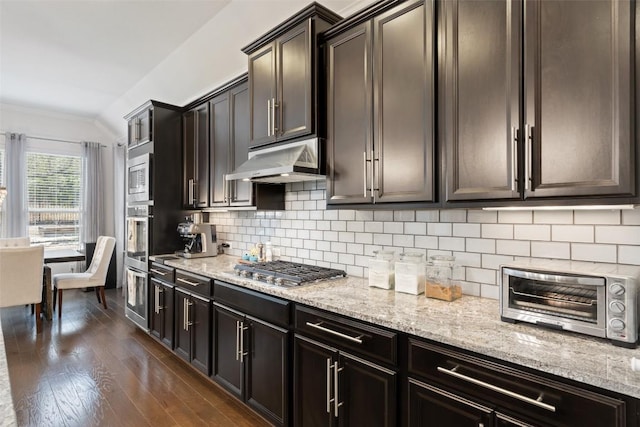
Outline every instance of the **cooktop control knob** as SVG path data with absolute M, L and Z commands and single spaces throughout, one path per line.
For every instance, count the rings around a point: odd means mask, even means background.
M 266 283 L 269 284 L 273 284 L 274 282 L 274 277 L 272 276 L 267 276 L 266 279 Z
M 234 271 L 235 275 L 240 276 L 241 274 L 241 270 L 239 269 L 234 269 Z
M 240 276 L 244 278 L 246 278 L 247 277 L 249 273 L 245 270 L 243 270 L 240 272 Z
M 609 305 L 609 310 L 613 313 L 618 313 L 616 314 L 622 313 L 624 312 L 626 308 L 624 303 L 621 301 L 611 301 Z
M 254 274 L 253 272 L 253 279 L 255 280 L 259 280 L 261 279 L 261 275 L 259 273 L 255 272 Z
M 276 278 L 275 280 L 275 284 L 279 286 L 282 286 L 284 282 L 282 278 Z
M 613 331 L 620 331 L 624 330 L 625 326 L 626 326 L 624 321 L 620 319 L 614 318 L 609 321 L 609 325 Z
M 621 296 L 625 294 L 625 290 L 624 286 L 620 283 L 619 282 L 615 282 L 610 285 L 609 290 L 609 291 L 612 295 L 620 297 Z

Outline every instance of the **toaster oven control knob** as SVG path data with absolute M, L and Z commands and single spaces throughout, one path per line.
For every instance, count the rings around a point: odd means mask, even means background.
M 613 313 L 619 314 L 624 312 L 626 308 L 624 303 L 620 301 L 611 301 L 609 305 L 609 310 Z
M 625 290 L 624 286 L 620 283 L 616 282 L 612 284 L 611 284 L 609 288 L 610 293 L 615 296 L 620 296 L 624 295 L 625 291 Z
M 616 331 L 620 331 L 624 330 L 625 326 L 626 326 L 624 321 L 620 319 L 614 318 L 609 321 L 609 325 L 612 330 Z

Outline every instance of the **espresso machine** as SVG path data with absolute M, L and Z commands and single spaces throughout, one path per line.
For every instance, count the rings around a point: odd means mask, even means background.
M 176 255 L 186 258 L 212 257 L 217 255 L 217 241 L 215 225 L 204 223 L 199 223 L 191 221 L 186 221 L 178 224 L 177 230 L 181 237 L 185 243 L 185 248 L 181 251 L 176 251 Z

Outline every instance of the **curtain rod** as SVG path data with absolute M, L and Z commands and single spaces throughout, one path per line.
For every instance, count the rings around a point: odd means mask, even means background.
M 72 140 L 60 139 L 44 137 L 25 135 L 26 138 L 40 140 L 59 142 L 78 144 L 82 144 L 84 142 L 82 141 L 76 141 Z M 6 136 L 7 132 L 0 132 L 0 135 Z M 106 148 L 107 146 L 103 144 L 99 144 L 102 148 Z

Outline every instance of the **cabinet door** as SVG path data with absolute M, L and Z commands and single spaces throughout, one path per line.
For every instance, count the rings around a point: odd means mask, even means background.
M 251 146 L 258 146 L 275 141 L 275 134 L 272 129 L 275 121 L 273 105 L 275 101 L 276 93 L 276 73 L 275 69 L 276 63 L 274 44 L 272 43 L 257 51 L 250 55 L 248 59 L 248 63 L 250 103 L 250 120 L 251 128 L 250 132 Z
M 309 19 L 276 40 L 277 76 L 276 125 L 274 130 L 277 139 L 287 139 L 312 133 L 312 110 L 313 106 L 312 91 L 312 43 L 311 39 L 312 29 L 312 20 Z
M 148 109 L 137 116 L 138 123 L 139 129 L 138 139 L 138 143 L 141 144 L 148 142 L 152 140 L 153 110 Z
M 190 302 L 190 311 L 187 323 L 191 333 L 192 342 L 191 343 L 191 364 L 206 375 L 210 375 L 211 355 L 211 304 L 210 300 L 192 296 Z
M 223 179 L 228 172 L 230 136 L 230 109 L 229 94 L 225 93 L 210 100 L 210 130 L 211 134 L 210 147 L 210 173 L 209 184 L 210 194 L 209 205 L 213 207 L 228 206 L 228 199 L 227 182 Z
M 137 121 L 135 117 L 128 121 L 128 147 L 132 147 L 137 144 L 137 134 L 136 127 Z
M 372 170 L 371 165 L 372 148 L 371 101 L 372 96 L 371 31 L 371 24 L 367 22 L 329 40 L 326 44 L 328 89 L 327 100 L 328 104 L 327 131 L 328 170 L 327 191 L 327 204 L 366 203 L 372 202 L 371 189 Z
M 397 425 L 397 412 L 396 408 L 397 392 L 397 373 L 352 356 L 341 354 L 339 358 L 339 369 L 338 373 L 339 393 L 338 398 L 339 410 L 339 426 L 380 426 L 389 427 Z
M 445 142 L 446 180 L 446 200 L 495 199 L 518 198 L 520 193 L 517 184 L 517 131 L 519 127 L 520 96 L 519 87 L 521 80 L 520 64 L 521 16 L 521 2 L 508 0 L 455 0 L 442 3 L 440 26 L 439 30 L 445 37 L 439 54 L 442 67 L 440 106 L 440 139 Z
M 196 196 L 195 192 L 196 174 L 196 147 L 195 143 L 196 137 L 196 124 L 197 116 L 195 111 L 191 110 L 183 114 L 183 134 L 182 138 L 183 148 L 183 204 L 186 208 L 195 206 L 195 202 Z
M 230 169 L 234 170 L 248 159 L 250 131 L 249 96 L 248 84 L 245 83 L 231 90 L 229 94 L 230 98 L 231 112 L 231 145 L 230 150 L 231 152 Z M 250 181 L 235 180 L 228 182 L 231 197 L 230 206 L 244 206 L 252 204 L 252 191 L 253 185 Z
M 436 427 L 447 426 L 466 427 L 491 426 L 493 422 L 493 416 L 492 409 L 476 403 L 454 394 L 409 378 L 409 392 L 408 425 L 412 427 Z
M 174 288 L 171 286 L 163 285 L 162 293 L 160 294 L 161 300 L 160 309 L 163 319 L 163 328 L 161 338 L 162 342 L 169 348 L 173 349 L 174 337 Z
M 218 304 L 213 303 L 214 326 L 213 361 L 212 377 L 233 394 L 243 399 L 243 383 L 244 379 L 243 368 L 243 357 L 239 356 L 241 335 L 244 334 L 243 325 L 244 316 L 240 313 L 234 311 Z
M 374 177 L 373 188 L 374 202 L 434 201 L 434 102 L 435 98 L 434 91 L 434 5 L 432 0 L 420 0 L 401 5 L 375 18 L 373 22 L 374 70 L 374 145 L 373 157 Z
M 164 325 L 164 316 L 162 308 L 162 293 L 164 288 L 159 280 L 152 278 L 150 280 L 151 286 L 150 301 L 150 334 L 158 339 L 162 340 Z
M 188 325 L 188 315 L 189 309 L 188 305 L 189 301 L 189 295 L 176 288 L 175 295 L 175 341 L 174 352 L 180 357 L 189 362 L 191 361 L 191 336 Z
M 208 204 L 209 187 L 208 189 L 209 179 L 209 138 L 208 105 L 204 104 L 196 109 L 196 149 L 196 192 L 196 207 L 206 207 Z
M 330 400 L 330 396 L 333 396 L 331 372 L 330 368 L 337 354 L 334 349 L 306 339 L 296 335 L 294 341 L 294 421 L 293 426 L 330 426 L 334 423 L 333 404 Z
M 631 194 L 635 191 L 633 184 L 635 180 L 634 150 L 635 140 L 632 115 L 633 98 L 634 18 L 633 1 L 599 0 L 586 2 L 527 1 L 525 13 L 525 82 L 526 158 L 525 197 L 532 197 Z
M 289 378 L 288 374 L 289 358 L 289 334 L 287 330 L 253 318 L 247 317 L 248 331 L 250 346 L 244 345 L 249 353 L 246 357 L 246 402 L 252 407 L 277 425 L 288 425 L 287 418 L 289 403 Z

